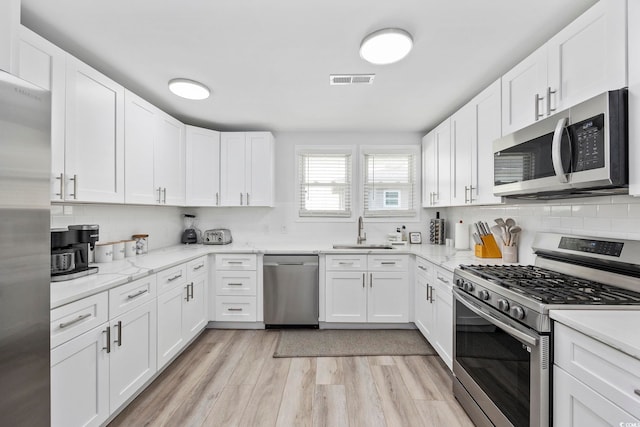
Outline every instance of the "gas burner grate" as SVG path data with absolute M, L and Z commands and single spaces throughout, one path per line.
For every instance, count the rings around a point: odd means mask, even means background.
M 466 265 L 461 268 L 494 283 L 546 304 L 625 305 L 640 304 L 640 293 L 613 286 L 560 273 L 534 266 L 502 266 Z

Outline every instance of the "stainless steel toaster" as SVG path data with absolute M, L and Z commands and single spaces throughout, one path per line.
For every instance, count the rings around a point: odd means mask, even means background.
M 210 230 L 206 230 L 203 235 L 203 244 L 216 245 L 221 245 L 228 244 L 232 242 L 232 238 L 231 233 L 229 229 L 212 229 Z

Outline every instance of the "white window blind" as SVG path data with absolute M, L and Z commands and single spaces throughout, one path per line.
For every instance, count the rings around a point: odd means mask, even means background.
M 300 202 L 298 214 L 302 217 L 351 217 L 351 154 L 328 154 L 306 153 L 298 155 L 299 198 Z
M 416 204 L 416 164 L 415 154 L 382 154 L 366 153 L 364 157 L 364 183 L 363 187 L 364 205 L 364 217 L 390 217 L 401 216 L 405 217 L 417 215 Z

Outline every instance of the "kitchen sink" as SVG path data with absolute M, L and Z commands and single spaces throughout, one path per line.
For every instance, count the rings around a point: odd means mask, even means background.
M 395 248 L 391 245 L 385 244 L 334 244 L 333 247 L 335 249 L 382 249 L 390 250 Z

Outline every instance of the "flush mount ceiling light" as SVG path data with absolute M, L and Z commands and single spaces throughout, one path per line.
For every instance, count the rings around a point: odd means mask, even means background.
M 169 80 L 169 90 L 176 95 L 187 99 L 200 100 L 208 98 L 210 94 L 210 91 L 207 87 L 200 83 L 192 80 L 181 78 Z
M 390 28 L 388 29 L 382 29 L 374 32 L 365 37 L 362 42 L 360 48 L 360 56 L 367 61 L 377 65 L 390 64 L 398 61 L 402 59 L 409 53 L 412 48 L 413 42 L 411 35 L 407 32 L 401 29 Z

